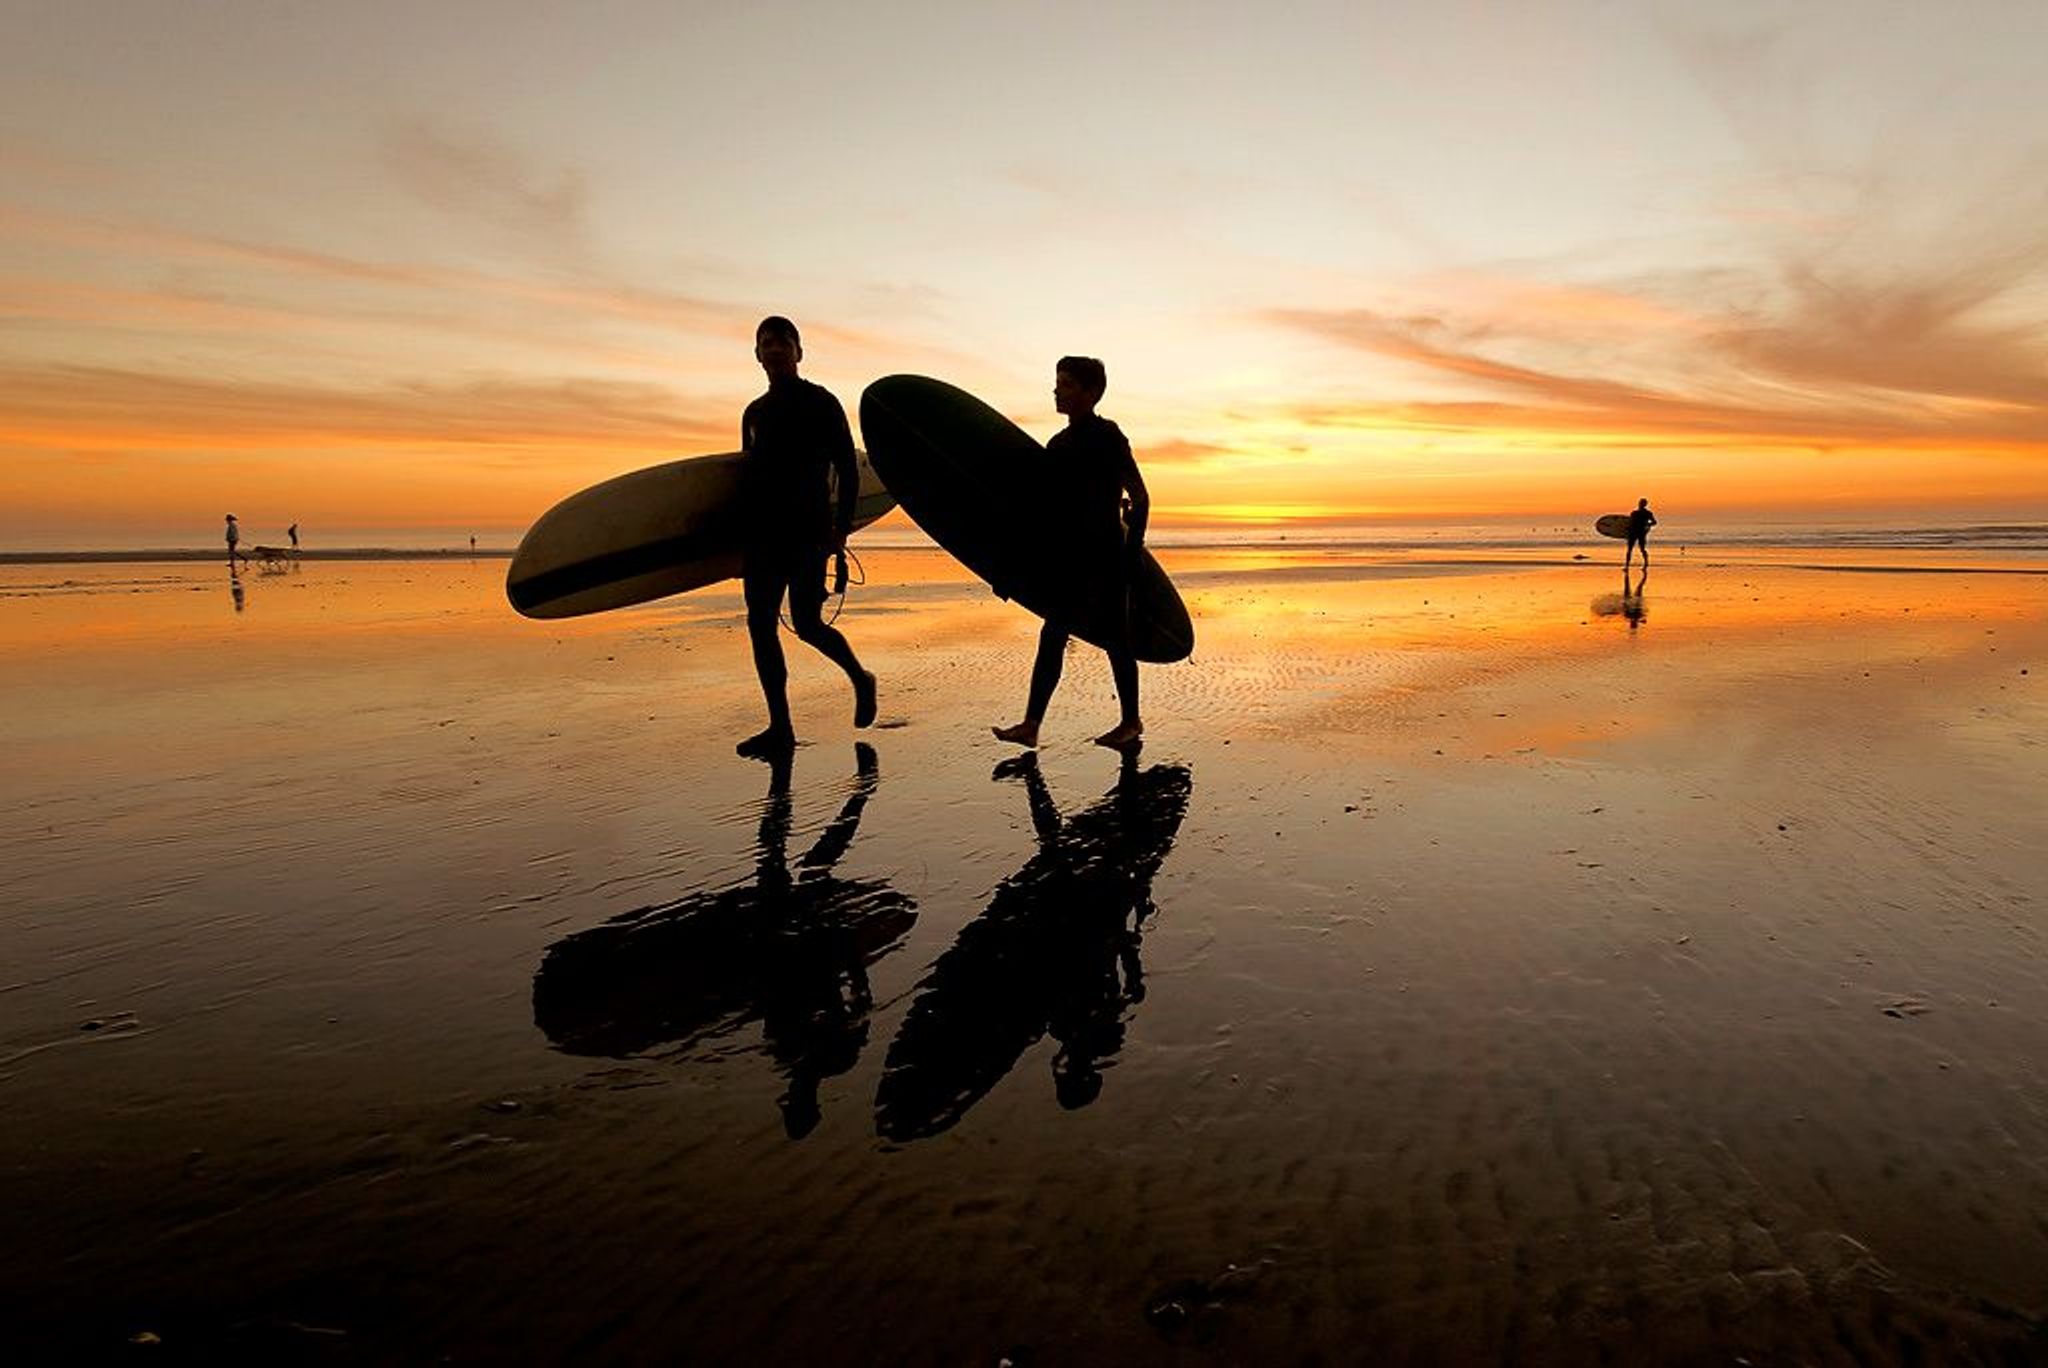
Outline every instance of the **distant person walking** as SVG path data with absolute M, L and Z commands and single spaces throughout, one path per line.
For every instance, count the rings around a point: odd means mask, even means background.
M 291 549 L 295 555 L 299 550 L 298 524 L 294 523 L 288 529 L 288 535 Z
M 230 567 L 234 567 L 237 560 L 240 535 L 237 517 L 230 513 L 225 515 L 225 539 Z
M 770 388 L 747 407 L 742 420 L 741 512 L 743 549 L 743 591 L 754 664 L 769 714 L 768 727 L 736 745 L 739 755 L 772 760 L 796 744 L 787 697 L 787 667 L 777 629 L 784 595 L 796 636 L 841 667 L 854 688 L 856 728 L 872 725 L 877 709 L 875 677 L 863 668 L 843 635 L 822 621 L 827 558 L 844 549 L 857 504 L 859 476 L 851 433 L 842 405 L 828 390 L 797 375 L 803 355 L 798 328 L 788 318 L 770 315 L 757 326 L 755 356 L 767 377 Z M 837 499 L 832 499 L 828 477 L 836 477 Z
M 1649 559 L 1647 548 L 1647 537 L 1650 529 L 1656 525 L 1657 519 L 1649 508 L 1647 498 L 1641 498 L 1637 508 L 1630 513 L 1627 531 L 1624 567 L 1626 574 L 1636 549 L 1641 547 L 1644 570 L 1648 571 Z
M 475 553 L 477 546 L 477 537 L 472 533 L 469 537 L 469 547 L 472 554 Z
M 1068 426 L 1046 444 L 1047 463 L 1055 468 L 1044 487 L 1080 490 L 1076 512 L 1083 533 L 1078 541 L 1058 553 L 1066 556 L 1067 588 L 1063 597 L 1076 613 L 1087 610 L 1116 625 L 1114 642 L 1106 648 L 1121 709 L 1119 724 L 1093 741 L 1119 750 L 1137 746 L 1143 733 L 1136 658 L 1128 638 L 1128 600 L 1131 569 L 1142 551 L 1150 499 L 1128 442 L 1116 424 L 1094 412 L 1106 389 L 1106 371 L 1100 359 L 1068 355 L 1056 362 L 1054 397 L 1056 410 L 1068 417 Z M 998 739 L 1035 748 L 1044 716 L 1061 675 L 1072 624 L 1060 614 L 1048 614 L 1041 630 L 1023 721 L 991 730 Z

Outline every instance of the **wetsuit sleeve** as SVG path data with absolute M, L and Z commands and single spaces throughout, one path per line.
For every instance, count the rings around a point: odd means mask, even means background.
M 859 495 L 859 473 L 849 424 L 844 409 L 835 396 L 826 391 L 823 396 L 829 408 L 829 437 L 828 450 L 836 476 L 838 499 L 834 525 L 835 533 L 842 538 L 851 532 Z
M 1131 502 L 1127 533 L 1127 547 L 1134 551 L 1142 547 L 1149 516 L 1149 495 L 1127 439 L 1119 429 L 1115 429 L 1119 454 L 1120 481 Z

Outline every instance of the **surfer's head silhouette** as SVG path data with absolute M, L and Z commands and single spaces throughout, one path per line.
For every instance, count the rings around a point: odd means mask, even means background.
M 1106 391 L 1106 371 L 1102 362 L 1097 358 L 1069 355 L 1061 358 L 1056 364 L 1054 399 L 1056 411 L 1071 418 L 1090 415 Z
M 799 332 L 795 324 L 786 317 L 774 315 L 765 318 L 757 325 L 755 356 L 771 380 L 795 376 L 803 355 Z

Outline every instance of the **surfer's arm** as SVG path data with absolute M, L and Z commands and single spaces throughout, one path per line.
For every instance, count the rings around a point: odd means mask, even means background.
M 1130 502 L 1127 518 L 1126 548 L 1134 552 L 1143 546 L 1149 514 L 1149 495 L 1138 467 L 1126 444 L 1123 456 L 1124 466 L 1123 485 Z
M 749 403 L 743 412 L 740 424 L 740 450 L 742 454 L 750 456 L 755 452 L 756 416 L 760 403 L 758 399 Z
M 831 423 L 830 454 L 836 478 L 838 503 L 834 516 L 834 533 L 836 544 L 843 545 L 852 528 L 859 494 L 859 473 L 849 424 L 842 406 L 828 395 L 831 408 Z

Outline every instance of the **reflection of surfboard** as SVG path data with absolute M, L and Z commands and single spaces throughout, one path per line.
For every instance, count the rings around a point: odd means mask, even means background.
M 997 591 L 1042 617 L 1060 617 L 1081 638 L 1100 647 L 1114 637 L 1119 597 L 1112 585 L 1073 586 L 1065 559 L 1079 540 L 1078 521 L 1067 499 L 1070 491 L 1043 485 L 1051 466 L 1041 445 L 998 412 L 960 389 L 923 376 L 895 375 L 877 381 L 865 390 L 860 405 L 861 432 L 890 491 L 925 532 Z M 1132 571 L 1128 600 L 1130 642 L 1138 660 L 1163 663 L 1185 659 L 1193 650 L 1193 624 L 1175 588 L 1149 551 L 1144 551 Z
M 1594 524 L 1594 530 L 1600 535 L 1616 539 L 1627 539 L 1630 515 L 1623 513 L 1602 515 Z
M 913 900 L 879 882 L 826 877 L 766 886 L 748 885 L 698 893 L 668 906 L 641 909 L 557 941 L 547 952 L 533 983 L 534 1020 L 555 1046 L 568 1054 L 625 1057 L 674 1043 L 689 1045 L 775 1011 L 779 1004 L 807 999 L 837 1002 L 839 982 L 887 955 L 917 919 Z
M 614 478 L 574 494 L 549 509 L 526 533 L 508 568 L 506 593 L 514 608 L 530 618 L 562 618 L 615 609 L 702 587 L 740 574 L 741 550 L 737 509 L 742 455 L 729 453 L 673 461 Z M 857 529 L 874 521 L 895 505 L 864 455 L 858 457 L 861 487 L 853 524 Z

